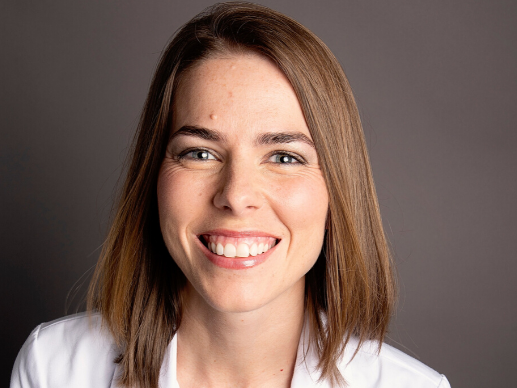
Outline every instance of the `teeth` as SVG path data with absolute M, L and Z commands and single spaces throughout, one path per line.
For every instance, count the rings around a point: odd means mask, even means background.
M 233 258 L 234 257 L 236 256 L 236 247 L 232 244 L 226 244 L 226 246 L 224 248 L 224 256 Z
M 219 236 L 206 236 L 207 244 L 208 249 L 215 254 L 231 258 L 237 257 L 242 258 L 259 255 L 266 252 L 277 244 L 275 238 L 267 238 L 258 237 L 239 239 L 234 238 L 232 239 Z M 259 241 L 253 242 L 253 240 L 259 240 Z M 231 243 L 227 240 L 233 241 Z M 262 240 L 262 242 L 258 242 Z
M 236 256 L 241 257 L 248 257 L 250 254 L 250 250 L 248 245 L 243 243 L 242 243 L 238 245 L 236 252 Z M 232 244 L 227 244 L 230 245 Z
M 224 253 L 224 248 L 221 243 L 218 243 L 216 247 L 216 249 L 214 253 L 217 253 L 219 255 L 223 255 Z

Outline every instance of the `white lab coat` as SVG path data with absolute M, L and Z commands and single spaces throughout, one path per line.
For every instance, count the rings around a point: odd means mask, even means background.
M 120 373 L 120 366 L 113 361 L 119 353 L 110 334 L 101 325 L 101 316 L 95 313 L 89 322 L 87 314 L 81 313 L 39 325 L 30 335 L 20 351 L 14 365 L 10 388 L 116 388 L 116 378 Z M 351 388 L 451 388 L 446 378 L 415 359 L 388 345 L 383 345 L 379 355 L 375 343 L 365 343 L 353 360 L 348 363 L 356 348 L 357 340 L 351 340 L 338 367 Z M 318 360 L 314 352 L 309 352 L 304 362 L 302 354 L 307 338 L 307 331 L 303 332 L 298 352 L 298 359 L 291 384 L 291 388 L 329 388 L 330 384 L 325 381 L 317 382 L 318 375 L 315 369 Z M 161 369 L 159 381 L 159 388 L 179 388 L 176 376 L 177 341 L 175 336 L 167 349 Z

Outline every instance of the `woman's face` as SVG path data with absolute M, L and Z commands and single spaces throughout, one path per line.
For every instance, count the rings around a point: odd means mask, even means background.
M 210 59 L 200 63 L 183 75 L 174 99 L 172 136 L 158 178 L 158 198 L 160 225 L 165 243 L 171 255 L 188 279 L 188 289 L 218 311 L 241 312 L 256 310 L 279 298 L 303 298 L 305 275 L 315 262 L 322 248 L 328 204 L 328 194 L 308 128 L 294 91 L 281 71 L 269 60 L 254 54 L 236 54 L 225 57 Z

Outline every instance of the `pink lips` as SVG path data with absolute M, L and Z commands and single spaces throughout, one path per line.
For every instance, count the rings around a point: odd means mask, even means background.
M 216 235 L 230 237 L 241 238 L 254 236 L 257 237 L 275 237 L 270 234 L 258 231 L 246 231 L 240 232 L 223 229 L 218 229 L 216 230 L 206 231 L 199 235 L 198 242 L 200 248 L 208 259 L 214 264 L 220 267 L 228 269 L 249 269 L 257 266 L 265 262 L 273 252 L 278 244 L 271 248 L 266 252 L 255 256 L 251 256 L 243 258 L 241 257 L 227 257 L 216 254 L 212 252 L 202 243 L 200 239 L 202 235 Z

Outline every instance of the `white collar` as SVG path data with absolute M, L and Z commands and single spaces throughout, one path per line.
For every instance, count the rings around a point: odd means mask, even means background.
M 319 375 L 317 371 L 318 358 L 314 348 L 312 346 L 304 359 L 304 354 L 309 342 L 309 331 L 306 324 L 304 326 L 298 348 L 296 364 L 291 384 L 291 388 L 330 388 L 328 381 L 317 382 Z M 161 367 L 159 381 L 159 388 L 180 388 L 177 379 L 177 336 L 174 336 L 167 349 Z M 120 370 L 119 364 L 117 364 L 115 376 L 119 376 Z M 113 381 L 111 388 L 116 388 Z

